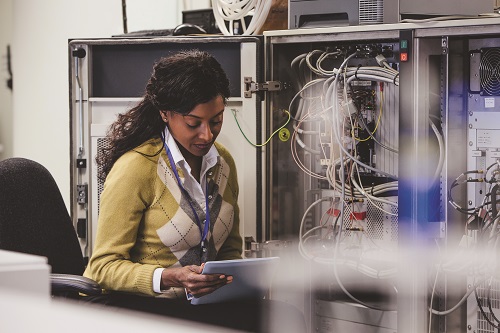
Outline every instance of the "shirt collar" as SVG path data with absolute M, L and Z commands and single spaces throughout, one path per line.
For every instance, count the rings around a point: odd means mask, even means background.
M 167 125 L 164 132 L 165 140 L 166 144 L 170 150 L 173 159 L 175 164 L 183 167 L 190 173 L 191 169 L 181 152 L 174 138 L 169 131 Z M 214 144 L 212 146 L 207 154 L 203 156 L 202 161 L 202 166 L 201 171 L 203 175 L 209 168 L 210 168 L 216 165 L 219 155 L 219 154 Z

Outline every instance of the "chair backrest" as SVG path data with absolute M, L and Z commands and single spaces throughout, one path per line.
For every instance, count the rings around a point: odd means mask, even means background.
M 84 261 L 76 233 L 59 189 L 54 179 L 48 170 L 40 164 L 34 161 L 22 158 L 11 158 L 0 161 L 0 249 L 45 256 L 52 268 L 52 273 L 82 275 L 84 268 Z

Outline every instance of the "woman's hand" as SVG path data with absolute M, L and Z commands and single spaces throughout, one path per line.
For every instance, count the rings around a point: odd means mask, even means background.
M 225 285 L 232 282 L 233 278 L 232 276 L 227 276 L 223 274 L 201 274 L 204 264 L 200 265 L 202 266 L 192 265 L 181 267 L 173 267 L 164 269 L 162 273 L 161 284 L 162 289 L 166 289 L 169 287 L 184 287 L 186 291 L 196 297 L 199 297 L 208 294 Z

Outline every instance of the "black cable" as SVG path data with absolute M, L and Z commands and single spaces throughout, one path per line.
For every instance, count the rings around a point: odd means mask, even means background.
M 497 196 L 498 188 L 499 188 L 498 184 L 496 184 L 491 188 L 490 192 L 491 196 L 491 208 L 492 218 L 495 219 L 498 213 L 497 208 Z
M 458 184 L 458 179 L 462 176 L 466 174 L 473 173 L 478 173 L 476 169 L 472 171 L 468 171 L 462 174 L 453 181 L 448 192 L 449 202 L 453 205 L 456 210 L 462 213 L 467 214 L 468 214 L 475 211 L 479 208 L 484 207 L 487 203 L 484 204 L 478 207 L 468 208 L 464 208 L 457 204 L 453 198 L 452 193 L 453 188 L 457 187 L 457 186 L 471 182 L 476 182 L 480 181 L 476 179 L 469 180 L 467 179 Z
M 477 293 L 477 288 L 475 288 L 474 291 L 475 297 L 480 311 L 486 321 L 492 326 L 497 329 L 500 329 L 500 326 L 496 325 L 489 319 L 484 310 L 482 306 L 481 301 Z
M 495 162 L 493 163 L 489 166 L 486 168 L 486 172 L 490 170 L 488 169 L 490 169 L 494 166 L 498 164 L 499 163 Z
M 486 291 L 486 295 L 488 308 L 491 314 L 496 322 L 500 323 L 500 321 L 496 316 L 492 308 L 491 299 L 491 282 L 490 282 L 487 287 Z M 500 327 L 499 328 L 500 330 Z
M 396 80 L 400 74 L 399 72 L 394 76 L 393 80 L 393 84 L 396 85 Z
M 298 64 L 297 66 L 294 62 L 292 68 L 296 69 L 295 75 L 296 73 L 296 80 L 298 87 L 298 91 L 301 91 L 305 85 L 307 81 L 305 76 L 306 74 L 306 68 L 308 68 L 304 65 L 306 64 L 305 56 L 301 57 L 297 57 L 295 60 L 297 59 Z M 291 115 L 291 119 L 292 119 L 297 122 L 299 121 L 298 117 L 297 116 L 303 107 L 304 100 L 303 99 L 299 97 L 299 99 L 297 103 L 296 101 L 297 107 L 297 109 L 294 113 L 291 107 L 289 111 Z
M 337 225 L 341 214 L 339 213 L 336 217 L 335 221 L 332 227 L 333 229 L 333 235 L 335 238 L 336 240 L 336 236 L 335 229 Z M 340 233 L 340 230 L 339 231 Z
M 485 174 L 484 178 L 486 179 L 484 180 L 490 183 L 496 183 L 496 179 L 492 176 L 490 179 L 487 179 L 487 177 L 489 170 L 494 166 L 499 164 L 496 162 L 493 163 L 486 168 L 484 174 Z
M 355 76 L 356 80 L 360 80 L 359 79 L 357 76 L 357 75 L 359 68 L 363 65 L 359 64 L 356 69 L 354 76 Z

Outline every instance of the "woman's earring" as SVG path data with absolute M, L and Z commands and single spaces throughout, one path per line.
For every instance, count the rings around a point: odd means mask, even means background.
M 165 113 L 161 113 L 161 117 L 164 123 L 165 121 L 165 124 L 168 120 L 167 117 Z

